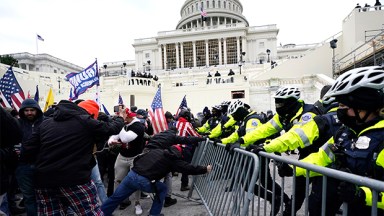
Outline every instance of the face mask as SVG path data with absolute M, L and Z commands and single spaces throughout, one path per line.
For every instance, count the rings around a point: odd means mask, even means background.
M 287 119 L 294 116 L 295 115 L 297 111 L 296 106 L 297 108 L 298 103 L 294 103 L 290 104 L 286 104 L 280 107 L 276 106 L 276 111 L 279 115 L 280 116 Z
M 356 120 L 354 116 L 350 116 L 347 114 L 348 110 L 349 109 L 344 108 L 342 109 L 338 108 L 337 111 L 337 116 L 340 121 L 345 125 L 350 128 L 355 129 L 357 126 Z

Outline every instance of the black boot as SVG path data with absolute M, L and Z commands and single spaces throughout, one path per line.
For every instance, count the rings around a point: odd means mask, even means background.
M 272 215 L 272 209 L 270 215 L 272 216 L 276 216 L 280 210 L 281 204 L 281 198 L 280 196 L 276 196 L 275 198 L 274 207 L 273 205 L 274 212 L 273 210 L 274 215 L 273 213 Z M 272 202 L 271 205 L 272 207 Z
M 177 203 L 177 199 L 172 199 L 171 197 L 167 197 L 165 198 L 164 207 L 168 207 L 173 205 Z

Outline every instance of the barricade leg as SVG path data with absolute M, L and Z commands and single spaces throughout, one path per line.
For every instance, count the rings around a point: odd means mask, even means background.
M 311 216 L 321 216 L 322 214 L 322 203 L 323 177 L 314 177 L 312 180 L 312 191 L 309 197 L 309 212 Z M 338 197 L 337 192 L 337 187 L 340 181 L 333 178 L 327 178 L 326 195 L 326 204 L 325 211 L 326 209 L 325 215 L 335 215 L 339 209 L 342 203 L 336 198 Z

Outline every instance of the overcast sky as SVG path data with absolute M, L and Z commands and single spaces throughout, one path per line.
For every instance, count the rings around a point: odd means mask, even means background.
M 134 60 L 135 55 L 132 45 L 135 39 L 142 38 L 155 37 L 159 31 L 166 31 L 175 30 L 176 25 L 180 19 L 180 10 L 185 0 L 1 0 L 0 9 L 0 54 L 23 52 L 36 53 L 36 33 L 44 38 L 45 42 L 38 41 L 38 53 L 47 53 L 85 68 L 98 58 L 99 64 L 104 62 L 128 60 Z M 324 0 L 320 1 L 298 0 L 240 0 L 244 8 L 243 14 L 248 20 L 250 26 L 257 26 L 271 24 L 276 24 L 279 29 L 278 42 L 284 44 L 290 43 L 303 44 L 320 42 L 341 31 L 343 19 L 350 13 L 357 3 L 363 5 L 367 2 L 361 2 L 357 0 Z M 374 5 L 375 1 L 371 0 L 367 4 Z

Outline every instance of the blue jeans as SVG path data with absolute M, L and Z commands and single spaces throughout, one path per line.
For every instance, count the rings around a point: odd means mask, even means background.
M 8 198 L 6 193 L 2 195 L 0 195 L 1 198 L 2 196 L 2 200 L 0 197 L 1 202 L 0 203 L 0 215 L 3 214 L 7 215 L 6 216 L 10 215 L 9 213 L 8 202 Z
M 142 176 L 131 170 L 116 189 L 112 196 L 109 197 L 106 202 L 102 204 L 101 209 L 106 216 L 110 216 L 120 203 L 126 198 L 136 191 L 139 190 L 149 193 L 156 193 L 156 197 L 153 201 L 152 206 L 150 211 L 150 215 L 160 215 L 163 205 L 165 197 L 167 192 L 167 188 L 165 184 L 156 180 L 154 188 L 152 184 L 149 179 Z
M 36 194 L 35 193 L 35 184 L 34 179 L 35 169 L 34 165 L 28 164 L 19 164 L 19 166 L 17 167 L 15 175 L 21 191 L 23 195 L 25 201 L 24 201 L 26 212 L 28 216 L 36 216 L 37 214 Z
M 91 178 L 92 180 L 95 184 L 97 189 L 97 193 L 99 198 L 102 204 L 103 203 L 108 199 L 106 192 L 105 187 L 101 179 L 99 168 L 97 163 L 93 168 L 91 174 Z

